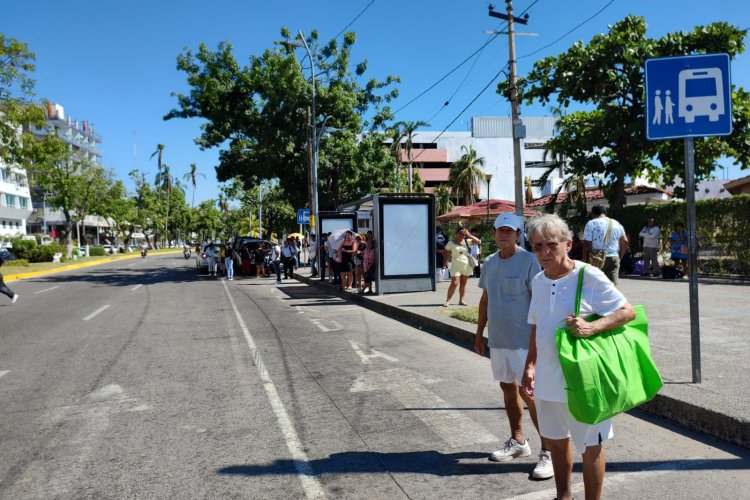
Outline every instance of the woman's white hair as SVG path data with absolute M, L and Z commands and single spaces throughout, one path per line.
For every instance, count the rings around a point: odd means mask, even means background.
M 527 239 L 531 242 L 540 237 L 544 239 L 554 239 L 563 242 L 572 240 L 573 234 L 566 222 L 556 214 L 542 214 L 534 217 L 530 220 L 527 226 Z

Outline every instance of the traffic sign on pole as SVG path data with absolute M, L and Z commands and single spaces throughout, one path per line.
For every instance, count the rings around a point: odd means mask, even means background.
M 730 60 L 728 54 L 723 53 L 646 59 L 645 68 L 646 136 L 651 140 L 730 135 L 732 130 L 731 89 Z
M 310 216 L 311 212 L 310 209 L 298 209 L 297 214 L 297 224 L 301 224 L 308 225 L 310 224 Z

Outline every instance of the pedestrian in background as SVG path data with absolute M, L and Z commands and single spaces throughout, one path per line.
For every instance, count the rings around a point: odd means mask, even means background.
M 234 279 L 234 273 L 235 253 L 234 249 L 231 243 L 227 243 L 225 247 L 224 258 L 224 262 L 226 273 L 226 279 L 230 281 Z
M 670 234 L 670 245 L 671 253 L 670 257 L 674 261 L 675 265 L 682 274 L 682 277 L 686 277 L 689 271 L 688 264 L 688 237 L 689 233 L 686 231 L 682 222 L 675 222 L 674 229 Z
M 372 284 L 375 278 L 376 264 L 377 264 L 376 255 L 376 251 L 374 241 L 372 238 L 368 238 L 366 244 L 366 248 L 363 255 L 364 275 L 364 287 L 361 293 L 371 295 L 373 294 Z
M 618 284 L 620 264 L 622 258 L 629 249 L 629 244 L 627 236 L 621 224 L 617 221 L 607 217 L 605 206 L 597 205 L 591 209 L 591 219 L 585 226 L 582 239 L 583 249 L 582 255 L 584 262 L 591 262 L 591 255 L 603 252 L 604 256 L 603 264 L 599 266 L 612 283 Z
M 534 399 L 519 390 L 529 349 L 531 326 L 527 321 L 531 297 L 531 281 L 542 270 L 535 256 L 518 245 L 523 225 L 514 213 L 502 213 L 494 221 L 494 237 L 499 250 L 486 258 L 478 285 L 483 291 L 479 306 L 478 321 L 474 346 L 475 352 L 481 355 L 485 354 L 484 327 L 488 324 L 487 344 L 490 349 L 491 368 L 494 378 L 498 381 L 503 395 L 505 411 L 509 420 L 511 435 L 503 448 L 492 453 L 489 457 L 490 461 L 503 462 L 531 455 L 531 449 L 522 426 L 524 401 L 534 426 L 539 429 Z M 549 479 L 554 475 L 551 454 L 543 437 L 538 461 L 531 475 L 536 479 Z
M 276 280 L 273 284 L 281 284 L 281 258 L 282 254 L 280 246 L 276 242 L 272 242 L 271 253 L 270 257 L 276 276 Z
M 309 250 L 309 254 L 311 269 L 311 277 L 314 278 L 318 276 L 318 268 L 317 264 L 318 258 L 318 244 L 317 239 L 315 234 L 311 234 L 310 237 Z
M 15 304 L 20 296 L 14 293 L 5 283 L 2 273 L 0 273 L 0 292 L 7 296 L 11 299 L 11 304 Z M 0 257 L 0 268 L 6 262 Z
M 635 311 L 615 285 L 596 267 L 588 265 L 583 269 L 583 280 L 580 304 L 580 316 L 574 318 L 578 277 L 584 264 L 567 257 L 571 247 L 572 233 L 566 223 L 557 215 L 546 214 L 533 218 L 529 224 L 528 235 L 532 248 L 544 271 L 536 275 L 531 284 L 532 296 L 528 318 L 532 328 L 522 387 L 527 396 L 535 398 L 540 434 L 551 451 L 557 495 L 561 499 L 572 499 L 571 476 L 573 465 L 571 441 L 582 455 L 585 499 L 597 499 L 601 497 L 605 468 L 605 455 L 601 444 L 614 436 L 610 418 L 593 425 L 577 422 L 568 410 L 567 393 L 556 341 L 556 329 L 567 327 L 572 336 L 587 337 L 621 326 L 635 318 Z M 582 318 L 596 313 L 600 318 L 589 323 Z
M 479 264 L 481 260 L 481 240 L 473 243 L 470 247 L 470 253 L 477 263 L 473 270 L 473 276 L 479 278 L 481 271 Z M 476 227 L 471 229 L 472 234 L 478 234 L 479 230 Z
M 328 258 L 329 246 L 328 237 L 328 233 L 321 233 L 321 238 L 319 252 L 319 266 L 320 280 L 325 282 L 326 278 L 326 271 L 329 267 Z
M 292 242 L 292 238 L 288 238 L 283 241 L 281 251 L 284 270 L 284 279 L 288 279 L 292 278 L 295 261 L 295 248 Z
M 473 266 L 470 262 L 468 241 L 476 242 L 480 242 L 479 238 L 470 234 L 466 228 L 460 227 L 455 232 L 454 240 L 451 240 L 446 246 L 446 251 L 450 252 L 450 266 L 451 282 L 448 289 L 446 300 L 442 307 L 448 307 L 456 288 L 459 288 L 459 304 L 466 306 L 466 286 L 468 279 L 473 273 Z
M 642 276 L 661 276 L 660 267 L 658 261 L 660 229 L 657 225 L 654 218 L 650 218 L 644 228 L 640 231 L 639 236 L 643 238 L 643 271 Z

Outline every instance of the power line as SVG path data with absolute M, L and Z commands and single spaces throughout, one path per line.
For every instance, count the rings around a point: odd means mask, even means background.
M 364 9 L 357 14 L 342 30 L 333 37 L 333 40 L 337 38 L 343 33 L 353 24 L 357 21 L 358 18 L 364 14 L 375 1 L 376 0 L 371 0 L 368 4 L 368 5 L 364 7 Z
M 501 68 L 486 85 L 461 111 L 432 141 L 437 141 L 453 124 L 457 120 L 461 117 L 472 104 L 484 93 L 500 75 L 502 73 L 506 71 L 504 68 Z M 412 164 L 425 150 L 424 148 L 417 156 L 412 159 Z
M 612 4 L 613 4 L 615 0 L 611 0 L 605 4 L 605 5 L 592 15 L 564 34 L 552 42 L 534 51 L 519 57 L 515 60 L 519 60 L 528 57 L 548 48 L 557 43 L 579 28 L 593 19 L 597 16 Z

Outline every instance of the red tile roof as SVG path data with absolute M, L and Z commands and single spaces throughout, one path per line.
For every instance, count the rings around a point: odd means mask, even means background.
M 674 194 L 671 191 L 660 188 L 640 185 L 636 186 L 629 186 L 625 187 L 625 195 L 632 195 L 650 193 L 664 193 L 670 195 Z M 604 199 L 605 197 L 601 189 L 597 188 L 587 188 L 585 192 L 586 202 Z M 555 195 L 551 194 L 534 200 L 530 203 L 526 204 L 527 207 L 543 207 L 552 200 Z M 568 192 L 562 192 L 558 195 L 556 203 L 561 203 L 565 201 L 568 195 Z
M 481 201 L 468 206 L 460 206 L 449 212 L 438 217 L 437 220 L 447 220 L 461 218 L 477 218 L 486 217 L 488 212 L 487 201 Z M 511 212 L 515 213 L 515 203 L 511 201 L 495 199 L 489 200 L 489 212 L 490 216 L 496 216 L 501 213 Z M 532 216 L 536 214 L 535 211 L 524 209 L 524 215 Z

